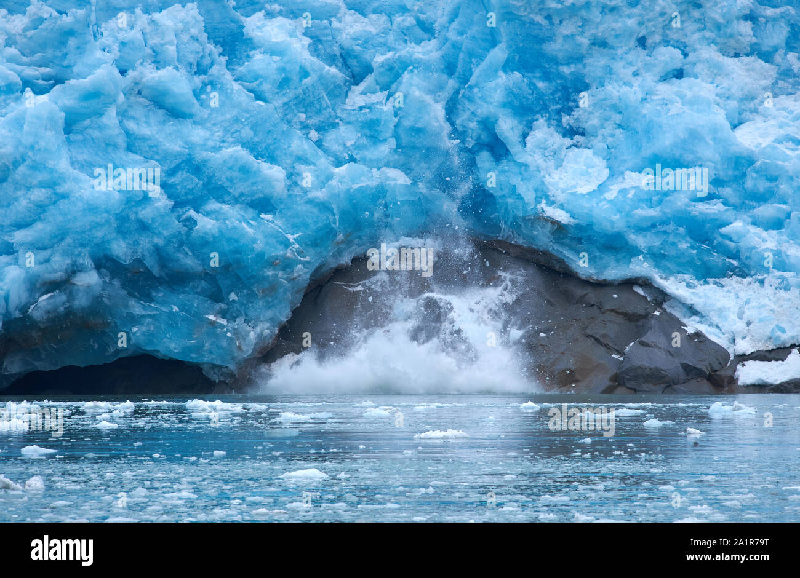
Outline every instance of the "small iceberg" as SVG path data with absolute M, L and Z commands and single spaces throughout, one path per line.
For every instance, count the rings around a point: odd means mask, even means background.
M 709 415 L 713 418 L 727 417 L 731 416 L 735 417 L 752 416 L 756 415 L 756 409 L 741 403 L 735 401 L 733 405 L 729 405 L 718 402 L 715 402 L 708 410 Z
M 282 474 L 280 477 L 284 479 L 291 480 L 312 481 L 325 479 L 329 477 L 328 475 L 315 468 L 310 468 Z
M 655 418 L 651 418 L 643 423 L 643 426 L 649 428 L 658 428 L 664 425 L 675 423 L 667 420 L 662 421 Z
M 44 448 L 40 447 L 36 445 L 22 447 L 21 452 L 24 457 L 31 458 L 40 458 L 48 455 L 57 453 L 57 450 Z

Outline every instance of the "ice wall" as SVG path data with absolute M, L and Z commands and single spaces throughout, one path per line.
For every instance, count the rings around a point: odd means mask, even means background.
M 65 0 L 34 2 L 6 0 L 0 10 L 0 352 L 3 380 L 36 369 L 100 363 L 140 351 L 203 364 L 212 375 L 235 367 L 269 343 L 313 276 L 400 235 L 431 238 L 454 230 L 543 248 L 562 258 L 580 275 L 598 278 L 648 277 L 681 299 L 673 305 L 684 317 L 738 351 L 800 342 L 800 219 L 798 197 L 800 130 L 800 7 L 789 2 L 545 1 L 304 0 L 276 3 L 204 0 L 193 3 Z M 698 169 L 696 183 L 670 184 L 665 169 Z

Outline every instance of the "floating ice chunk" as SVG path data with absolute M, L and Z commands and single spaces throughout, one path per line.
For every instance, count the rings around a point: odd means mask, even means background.
M 292 412 L 282 412 L 277 419 L 278 421 L 286 423 L 305 422 L 310 420 L 310 417 L 307 415 L 299 414 Z
M 128 401 L 118 404 L 114 406 L 114 413 L 122 413 L 126 414 L 133 413 L 135 409 L 135 403 Z
M 306 469 L 285 473 L 280 476 L 281 478 L 289 480 L 312 481 L 325 479 L 329 477 L 328 475 L 315 468 Z
M 51 449 L 43 448 L 37 445 L 32 445 L 30 446 L 26 446 L 21 449 L 21 454 L 26 457 L 31 458 L 40 458 L 49 455 L 57 453 L 57 450 Z
M 84 402 L 81 407 L 84 412 L 88 414 L 101 414 L 110 412 L 113 408 L 113 404 L 109 402 L 95 401 L 91 401 L 89 402 Z
M 43 491 L 45 488 L 43 478 L 40 476 L 34 476 L 25 482 L 25 491 Z
M 540 406 L 530 401 L 523 403 L 520 405 L 520 409 L 524 411 L 535 411 L 540 409 Z
M 216 458 L 222 458 L 226 456 L 226 451 L 222 451 L 218 450 L 213 452 L 213 456 Z
M 708 410 L 709 415 L 713 418 L 728 417 L 732 416 L 736 417 L 745 416 L 752 416 L 756 414 L 755 408 L 740 403 L 735 401 L 733 405 L 729 405 L 719 402 L 715 402 Z
M 393 411 L 396 411 L 396 408 L 384 406 L 376 408 L 370 408 L 365 411 L 363 415 L 364 417 L 373 418 L 378 418 L 391 417 Z
M 419 404 L 414 407 L 414 411 L 418 412 L 422 412 L 447 406 L 449 404 L 445 404 L 434 402 L 432 403 L 425 403 Z
M 596 520 L 596 518 L 582 514 L 578 512 L 574 512 L 574 521 L 578 523 L 585 523 L 592 522 Z
M 643 410 L 639 410 L 628 408 L 621 408 L 616 410 L 615 411 L 615 416 L 619 417 L 622 416 L 632 416 L 641 414 L 646 412 Z
M 0 490 L 22 491 L 22 486 L 18 485 L 2 475 L 0 475 Z
M 794 349 L 785 360 L 779 361 L 760 361 L 754 360 L 741 363 L 737 368 L 735 374 L 739 385 L 764 385 L 777 384 L 796 379 L 800 379 L 800 350 Z
M 655 418 L 651 418 L 643 423 L 643 426 L 649 428 L 658 428 L 668 424 L 673 424 L 674 422 L 666 420 L 662 421 Z
M 119 424 L 114 423 L 110 422 L 103 420 L 105 421 L 101 421 L 94 426 L 98 429 L 107 430 L 116 429 L 120 427 Z
M 277 420 L 285 423 L 304 422 L 311 421 L 317 419 L 328 419 L 334 416 L 332 413 L 326 412 L 313 413 L 308 415 L 298 414 L 291 412 L 282 412 Z
M 694 428 L 688 427 L 686 430 L 685 434 L 688 436 L 698 436 L 703 435 L 706 433 L 702 431 Z
M 171 500 L 196 499 L 199 497 L 195 494 L 184 490 L 185 491 L 164 494 L 164 498 Z
M 457 439 L 470 437 L 466 433 L 460 430 L 448 429 L 445 431 L 435 430 L 417 434 L 413 437 L 416 439 L 438 439 L 442 440 L 447 439 Z
M 591 438 L 587 437 L 587 438 L 582 439 L 577 443 L 591 444 L 592 442 Z
M 241 404 L 236 404 L 226 403 L 219 400 L 212 402 L 197 399 L 186 402 L 186 408 L 196 417 L 202 416 L 202 414 L 208 414 L 225 412 L 236 413 L 243 411 Z

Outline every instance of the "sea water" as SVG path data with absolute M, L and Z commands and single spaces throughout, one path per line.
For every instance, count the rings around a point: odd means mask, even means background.
M 800 520 L 800 398 L 790 395 L 748 395 L 735 397 L 534 395 L 343 395 L 120 398 L 53 398 L 46 400 L 0 398 L 0 522 L 105 522 L 280 521 L 487 522 L 718 521 L 787 522 Z M 578 425 L 572 429 L 554 427 L 553 416 L 565 407 L 613 410 L 613 436 Z M 25 417 L 38 408 L 63 417 L 62 430 L 51 422 L 49 429 Z

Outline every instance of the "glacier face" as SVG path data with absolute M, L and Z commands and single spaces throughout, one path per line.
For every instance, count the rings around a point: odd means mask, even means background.
M 7 379 L 37 369 L 100 363 L 142 352 L 201 364 L 220 377 L 268 345 L 313 278 L 373 246 L 405 236 L 437 237 L 454 231 L 546 249 L 586 278 L 648 278 L 674 296 L 674 311 L 738 353 L 800 342 L 800 79 L 800 5 L 789 0 L 626 1 L 312 0 L 274 3 L 208 0 L 178 5 L 170 1 L 6 0 L 0 10 L 0 356 Z

